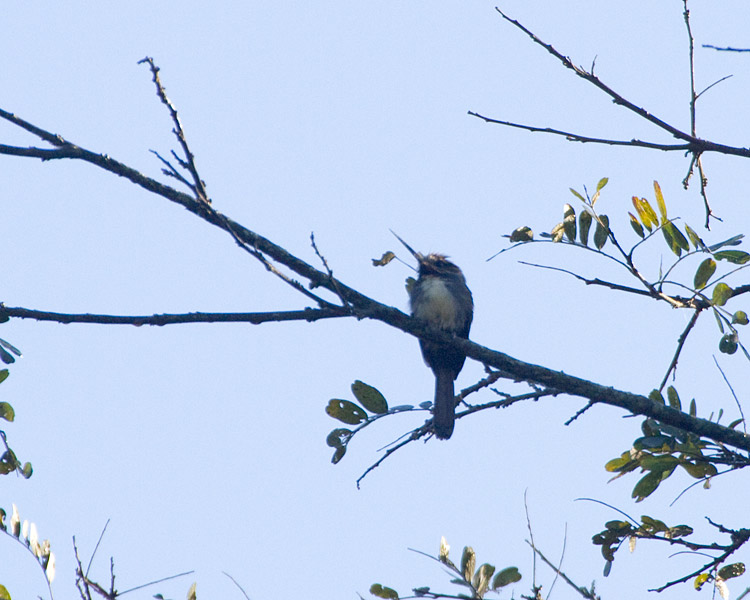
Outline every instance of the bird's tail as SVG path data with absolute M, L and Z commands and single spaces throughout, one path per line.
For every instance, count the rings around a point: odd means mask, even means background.
M 453 381 L 452 374 L 448 371 L 439 370 L 435 371 L 436 381 L 435 401 L 433 411 L 433 425 L 436 437 L 440 439 L 449 439 L 453 433 L 455 416 L 455 403 Z

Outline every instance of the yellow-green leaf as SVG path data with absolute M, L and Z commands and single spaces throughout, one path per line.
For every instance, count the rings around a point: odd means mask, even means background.
M 533 231 L 527 226 L 524 226 L 517 228 L 510 234 L 509 238 L 511 243 L 522 242 L 527 242 L 533 240 Z
M 680 399 L 677 390 L 672 386 L 667 387 L 667 398 L 670 406 L 678 410 L 682 410 Z
M 653 226 L 654 227 L 658 226 L 659 222 L 658 218 L 655 211 L 651 206 L 647 199 L 643 198 L 638 199 L 638 203 L 642 210 L 646 218 L 642 219 L 644 224 L 651 232 Z M 648 219 L 648 223 L 647 221 L 644 219 Z
M 717 475 L 717 469 L 713 464 L 705 462 L 692 463 L 688 461 L 680 462 L 680 466 L 692 477 L 698 479 L 703 479 L 707 477 L 711 477 Z
M 580 213 L 579 218 L 579 236 L 580 242 L 584 245 L 588 245 L 588 237 L 590 228 L 592 221 L 592 217 L 591 213 L 585 210 Z
M 664 224 L 668 219 L 666 206 L 662 192 L 660 187 L 657 181 L 653 181 L 655 196 L 658 208 L 661 215 L 661 223 Z
M 374 266 L 384 266 L 391 262 L 396 256 L 392 251 L 387 251 L 389 252 L 384 253 L 380 259 L 371 259 Z
M 466 581 L 471 581 L 472 576 L 473 576 L 476 564 L 476 556 L 472 547 L 468 546 L 464 548 L 461 560 L 461 573 Z
M 702 240 L 694 230 L 690 226 L 686 224 L 685 229 L 688 236 L 695 249 L 701 248 L 705 248 L 705 245 Z
M 399 596 L 397 592 L 393 589 L 382 585 L 378 583 L 371 585 L 369 592 L 374 596 L 388 600 L 398 600 Z
M 731 298 L 733 294 L 733 290 L 730 286 L 723 282 L 719 282 L 714 288 L 712 295 L 712 304 L 715 306 L 723 306 Z
M 594 245 L 600 251 L 608 239 L 609 231 L 609 220 L 607 215 L 600 215 L 597 221 L 597 224 L 594 236 Z
M 600 191 L 607 185 L 608 181 L 608 177 L 604 177 L 599 180 L 599 181 L 596 188 L 596 191 Z
M 658 402 L 665 405 L 665 401 L 660 391 L 656 389 L 653 389 L 648 395 L 649 399 L 653 401 Z
M 569 188 L 572 194 L 574 195 L 580 200 L 585 203 L 586 201 L 584 197 L 578 192 L 572 188 Z
M 697 591 L 701 590 L 702 586 L 709 580 L 710 575 L 707 573 L 702 573 L 695 578 L 694 583 L 694 587 Z
M 732 317 L 732 324 L 747 325 L 749 321 L 748 316 L 744 311 L 736 311 Z
M 9 403 L 5 402 L 0 402 L 0 418 L 10 422 L 14 421 L 14 409 Z
M 347 400 L 335 399 L 331 399 L 326 408 L 326 413 L 333 418 L 350 425 L 357 425 L 367 419 L 367 414 L 363 408 L 356 404 Z
M 4 585 L 0 584 L 0 600 L 11 600 L 11 596 L 7 589 Z
M 696 271 L 694 278 L 694 288 L 697 290 L 704 288 L 715 271 L 717 266 L 715 260 L 711 258 L 703 260 Z

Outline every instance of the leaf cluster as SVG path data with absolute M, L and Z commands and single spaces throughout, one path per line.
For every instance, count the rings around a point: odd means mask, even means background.
M 718 474 L 717 464 L 729 465 L 731 469 L 738 469 L 750 465 L 750 458 L 730 451 L 725 447 L 695 434 L 649 418 L 644 420 L 641 427 L 643 435 L 635 440 L 630 450 L 624 452 L 618 457 L 607 462 L 605 466 L 606 470 L 617 474 L 616 479 L 639 469 L 646 474 L 636 483 L 631 495 L 638 503 L 649 496 L 669 477 L 680 467 L 692 477 L 704 481 L 704 488 L 709 489 L 711 478 Z M 671 385 L 667 390 L 667 398 L 670 406 L 678 410 L 682 410 L 680 398 L 676 389 Z M 664 396 L 657 390 L 653 390 L 649 396 L 653 401 L 665 403 Z M 697 417 L 697 407 L 694 398 L 690 403 L 689 414 L 693 417 Z M 737 419 L 727 426 L 733 429 L 742 423 L 744 419 Z M 717 421 L 722 417 L 720 412 Z
M 480 600 L 485 597 L 488 592 L 496 592 L 513 583 L 520 581 L 522 576 L 516 567 L 508 567 L 496 572 L 496 567 L 488 563 L 484 563 L 477 567 L 476 554 L 472 547 L 466 546 L 463 550 L 459 567 L 449 557 L 450 547 L 442 537 L 438 557 L 427 556 L 442 563 L 454 577 L 450 582 L 468 589 L 468 593 L 460 593 L 453 597 Z M 370 593 L 376 597 L 388 600 L 398 600 L 400 597 L 397 591 L 392 588 L 376 583 L 371 586 Z M 438 598 L 446 595 L 429 591 L 430 587 L 420 587 L 413 590 L 416 597 Z
M 348 428 L 336 428 L 329 433 L 326 439 L 327 445 L 334 448 L 333 463 L 337 463 L 344 457 L 349 442 L 356 433 L 383 416 L 416 409 L 411 405 L 402 405 L 389 408 L 387 401 L 384 396 L 378 389 L 357 379 L 351 386 L 352 393 L 359 404 L 345 399 L 331 399 L 324 410 L 331 417 L 345 424 L 360 426 L 353 430 Z M 431 401 L 420 404 L 420 409 L 430 409 Z

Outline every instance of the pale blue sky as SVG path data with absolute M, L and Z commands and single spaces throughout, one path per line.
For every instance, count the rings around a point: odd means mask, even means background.
M 605 263 L 569 249 L 537 245 L 484 261 L 507 243 L 501 236 L 521 224 L 548 231 L 572 197 L 568 191 L 610 177 L 600 204 L 626 243 L 634 243 L 626 218 L 631 195 L 652 197 L 652 180 L 659 179 L 670 207 L 696 229 L 704 220 L 697 188 L 681 189 L 688 162 L 682 155 L 588 145 L 484 124 L 466 111 L 596 136 L 671 141 L 615 105 L 500 18 L 491 2 L 270 2 L 6 2 L 0 29 L 0 106 L 92 150 L 108 154 L 154 177 L 161 169 L 149 148 L 166 155 L 175 145 L 169 119 L 139 58 L 154 56 L 217 209 L 313 263 L 310 231 L 339 279 L 381 301 L 406 309 L 403 265 L 373 270 L 370 259 L 396 247 L 390 227 L 420 250 L 446 252 L 463 268 L 476 302 L 472 339 L 516 357 L 632 391 L 647 392 L 661 380 L 687 316 L 651 302 L 584 286 L 562 275 L 518 265 L 518 259 L 567 267 L 587 275 L 616 276 Z M 462 419 L 451 441 L 411 445 L 370 475 L 359 492 L 353 483 L 388 442 L 423 422 L 424 413 L 384 419 L 355 441 L 342 463 L 332 467 L 325 436 L 337 424 L 323 413 L 329 398 L 348 398 L 355 378 L 377 386 L 393 405 L 432 400 L 433 374 L 423 365 L 416 341 L 378 323 L 350 321 L 262 325 L 190 325 L 148 328 L 10 322 L 0 333 L 26 354 L 1 388 L 18 421 L 6 427 L 12 447 L 36 468 L 31 481 L 3 477 L 5 510 L 14 502 L 52 543 L 58 563 L 57 599 L 74 597 L 71 535 L 87 560 L 107 519 L 112 519 L 91 573 L 104 583 L 113 555 L 119 590 L 194 568 L 196 575 L 132 594 L 181 598 L 195 578 L 200 598 L 240 598 L 222 570 L 231 574 L 254 600 L 265 598 L 354 598 L 376 580 L 405 592 L 417 584 L 451 592 L 440 568 L 406 548 L 436 553 L 443 534 L 456 552 L 471 543 L 482 562 L 518 566 L 524 576 L 514 595 L 528 593 L 532 573 L 523 502 L 526 489 L 537 544 L 551 557 L 559 557 L 567 525 L 566 572 L 581 586 L 592 581 L 606 600 L 626 599 L 700 566 L 685 555 L 661 562 L 670 550 L 641 544 L 633 557 L 621 550 L 609 579 L 601 578 L 603 558 L 589 540 L 615 513 L 573 499 L 592 496 L 638 516 L 648 513 L 672 524 L 689 522 L 702 531 L 706 513 L 729 526 L 745 526 L 747 486 L 738 475 L 717 479 L 711 492 L 694 489 L 673 507 L 667 505 L 690 481 L 682 475 L 640 506 L 629 499 L 635 477 L 608 484 L 603 464 L 629 447 L 641 422 L 599 407 L 568 428 L 562 425 L 584 403 L 564 396 Z M 4 303 L 56 311 L 134 314 L 193 311 L 253 311 L 302 308 L 309 303 L 269 276 L 225 235 L 176 206 L 87 165 L 0 158 Z M 686 39 L 681 2 L 509 2 L 500 6 L 578 63 L 595 70 L 611 86 L 678 127 L 689 128 Z M 728 74 L 735 75 L 700 99 L 699 134 L 726 144 L 747 144 L 748 58 L 696 49 L 698 89 Z M 685 398 L 696 397 L 702 417 L 722 407 L 734 418 L 736 410 L 711 358 L 719 338 L 714 321 L 703 318 L 680 360 L 677 386 Z M 747 229 L 743 162 L 708 156 L 705 160 L 715 211 L 726 220 L 706 237 L 716 241 Z M 746 2 L 691 2 L 696 42 L 748 47 Z M 19 549 L 0 537 L 0 579 L 16 598 L 45 595 L 44 581 Z M 742 396 L 748 363 L 721 356 L 722 365 Z M 651 277 L 669 256 L 659 241 L 643 253 Z M 31 146 L 38 141 L 0 122 L 0 142 Z M 456 385 L 467 386 L 482 376 L 482 366 L 468 362 Z M 536 580 L 548 591 L 552 573 L 540 567 Z M 575 597 L 558 582 L 557 598 Z M 683 588 L 662 598 L 695 594 Z

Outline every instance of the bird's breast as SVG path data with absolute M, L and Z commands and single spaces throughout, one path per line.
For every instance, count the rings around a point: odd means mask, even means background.
M 449 331 L 462 329 L 466 318 L 458 301 L 455 297 L 450 288 L 442 278 L 434 276 L 427 276 L 420 279 L 416 286 L 412 300 L 412 314 L 416 317 L 428 321 L 433 325 Z

